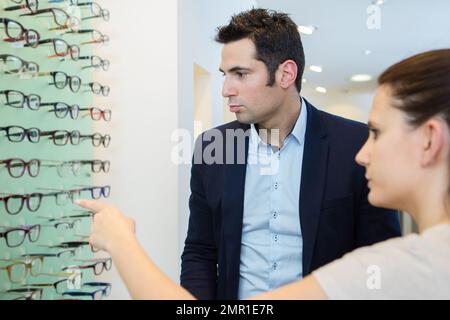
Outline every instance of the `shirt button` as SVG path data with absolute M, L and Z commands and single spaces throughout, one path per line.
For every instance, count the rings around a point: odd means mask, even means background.
M 275 270 L 277 269 L 277 264 L 275 261 L 272 266 L 272 269 Z
M 277 219 L 278 214 L 275 210 L 275 212 L 273 212 L 273 219 Z
M 279 185 L 277 181 L 274 185 L 274 188 L 277 189 L 278 189 Z
M 274 235 L 274 241 L 277 242 L 278 240 L 278 235 Z

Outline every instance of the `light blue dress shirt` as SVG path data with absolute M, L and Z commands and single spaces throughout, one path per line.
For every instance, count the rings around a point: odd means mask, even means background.
M 240 272 L 238 298 L 243 299 L 279 287 L 302 277 L 302 260 L 303 240 L 301 232 L 299 212 L 299 200 L 302 164 L 307 118 L 306 104 L 302 97 L 302 105 L 300 114 L 293 129 L 284 141 L 283 146 L 279 151 L 274 152 L 270 146 L 262 141 L 254 125 L 251 125 L 248 160 L 246 171 L 240 265 Z

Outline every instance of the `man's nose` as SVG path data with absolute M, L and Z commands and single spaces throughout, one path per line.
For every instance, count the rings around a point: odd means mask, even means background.
M 236 89 L 234 87 L 227 78 L 225 78 L 222 89 L 222 96 L 226 98 L 231 96 L 235 96 L 237 93 Z

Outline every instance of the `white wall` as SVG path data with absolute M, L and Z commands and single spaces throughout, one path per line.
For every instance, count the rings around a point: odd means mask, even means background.
M 110 46 L 97 50 L 97 54 L 102 57 L 109 57 L 111 61 L 111 69 L 108 73 L 96 72 L 96 80 L 111 85 L 111 96 L 107 99 L 99 98 L 95 105 L 102 108 L 111 108 L 113 112 L 113 121 L 107 125 L 96 123 L 95 131 L 111 133 L 112 138 L 111 147 L 105 150 L 97 150 L 96 158 L 110 159 L 112 163 L 110 176 L 96 176 L 96 184 L 112 184 L 112 193 L 109 202 L 118 205 L 123 212 L 136 220 L 138 239 L 160 268 L 176 281 L 179 277 L 178 230 L 178 169 L 170 160 L 170 151 L 172 147 L 170 140 L 171 133 L 178 127 L 178 102 L 177 98 L 178 74 L 178 50 L 177 35 L 178 29 L 177 0 L 156 1 L 140 0 L 110 0 L 99 2 L 111 11 L 111 19 L 109 23 L 100 22 L 95 27 L 111 37 Z M 114 283 L 110 299 L 125 299 L 129 296 L 117 273 L 113 270 L 102 275 L 101 279 Z

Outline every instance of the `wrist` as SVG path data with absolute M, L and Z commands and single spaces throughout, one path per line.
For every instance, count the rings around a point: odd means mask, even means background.
M 112 256 L 128 250 L 133 247 L 137 245 L 137 240 L 134 233 L 127 233 L 123 234 L 119 237 L 117 237 L 106 243 L 106 248 L 105 248 L 110 254 Z

